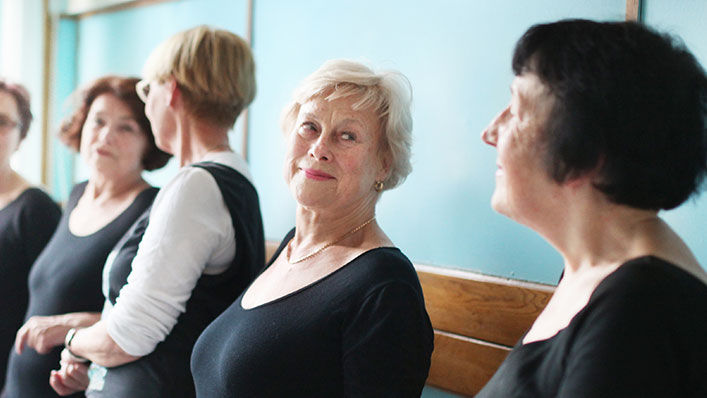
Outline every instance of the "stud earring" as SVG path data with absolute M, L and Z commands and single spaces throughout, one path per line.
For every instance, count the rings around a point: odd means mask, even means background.
M 382 181 L 376 181 L 374 185 L 374 187 L 375 191 L 380 192 L 384 189 L 384 182 Z

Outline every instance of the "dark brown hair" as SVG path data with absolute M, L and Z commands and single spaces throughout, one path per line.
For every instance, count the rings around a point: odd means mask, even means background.
M 149 121 L 144 112 L 144 104 L 137 95 L 135 86 L 139 79 L 114 76 L 105 76 L 94 81 L 77 93 L 77 106 L 73 113 L 62 122 L 59 132 L 59 137 L 64 144 L 78 152 L 80 147 L 82 129 L 93 101 L 102 94 L 110 94 L 115 96 L 123 102 L 131 111 L 147 140 L 148 146 L 142 158 L 142 165 L 145 170 L 152 170 L 157 169 L 165 165 L 171 155 L 159 150 L 156 146 Z
M 513 71 L 517 76 L 527 72 L 536 74 L 557 99 L 544 133 L 546 169 L 556 182 L 563 182 L 596 169 L 599 175 L 594 185 L 613 202 L 643 209 L 673 209 L 698 192 L 707 172 L 707 75 L 697 60 L 677 39 L 633 22 L 597 22 L 585 20 L 566 20 L 531 27 L 517 43 L 513 59 Z
M 19 125 L 18 125 L 20 133 L 20 140 L 25 139 L 33 118 L 30 108 L 30 95 L 26 88 L 20 84 L 12 83 L 1 78 L 0 79 L 0 91 L 6 92 L 12 96 L 15 100 L 20 120 L 18 121 Z

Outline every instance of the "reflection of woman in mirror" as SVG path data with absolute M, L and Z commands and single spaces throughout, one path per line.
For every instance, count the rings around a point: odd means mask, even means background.
M 14 341 L 16 331 L 22 324 L 28 301 L 27 278 L 31 266 L 53 233 L 61 214 L 59 207 L 41 189 L 34 187 L 10 167 L 10 158 L 26 136 L 32 119 L 29 94 L 23 86 L 0 79 L 0 289 L 3 293 L 3 304 L 0 308 L 0 373 L 0 390 L 2 389 L 7 357 Z
M 11 353 L 7 372 L 4 398 L 56 396 L 49 383 L 49 374 L 59 361 L 61 350 L 59 346 L 70 328 L 96 322 L 103 304 L 101 285 L 103 265 L 110 251 L 133 223 L 151 204 L 157 192 L 142 177 L 142 171 L 162 167 L 170 156 L 156 148 L 149 121 L 144 114 L 143 105 L 134 88 L 138 79 L 109 76 L 95 81 L 78 93 L 78 106 L 60 128 L 60 139 L 71 148 L 78 151 L 90 173 L 88 181 L 76 184 L 67 201 L 64 214 L 54 234 L 34 265 L 25 284 L 29 284 L 29 302 L 25 317 L 25 323 L 16 334 L 16 352 Z

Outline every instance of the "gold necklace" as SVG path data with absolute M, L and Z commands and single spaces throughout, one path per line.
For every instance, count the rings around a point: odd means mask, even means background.
M 291 250 L 292 252 L 291 245 L 294 237 L 288 242 L 286 256 L 288 263 L 292 265 L 302 262 L 316 256 L 328 248 L 360 230 L 375 220 L 375 216 L 362 224 L 349 231 L 335 240 L 328 243 L 323 246 L 312 253 L 293 261 L 290 260 Z

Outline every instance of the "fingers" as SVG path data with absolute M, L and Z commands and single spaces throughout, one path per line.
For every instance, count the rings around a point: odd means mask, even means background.
M 48 317 L 36 316 L 30 318 L 17 332 L 15 343 L 15 349 L 18 354 L 22 354 L 26 346 L 33 348 L 40 354 L 45 354 L 51 351 L 54 347 L 62 344 L 69 327 L 62 324 L 57 317 Z
M 63 385 L 75 391 L 81 391 L 85 390 L 88 386 L 89 382 L 88 371 L 88 366 L 81 364 L 75 364 L 71 363 L 73 364 L 68 364 L 64 370 L 63 381 Z
M 22 354 L 27 339 L 28 333 L 28 329 L 27 324 L 24 324 L 18 331 L 16 335 L 15 346 L 15 350 L 18 354 Z
M 87 389 L 89 383 L 88 370 L 88 365 L 62 361 L 60 370 L 52 370 L 50 374 L 49 382 L 52 388 L 61 396 L 69 395 L 79 391 L 83 391 Z
M 52 388 L 61 396 L 65 396 L 69 395 L 78 391 L 79 390 L 74 390 L 64 384 L 64 378 L 61 372 L 56 370 L 52 370 L 50 374 L 49 383 Z

